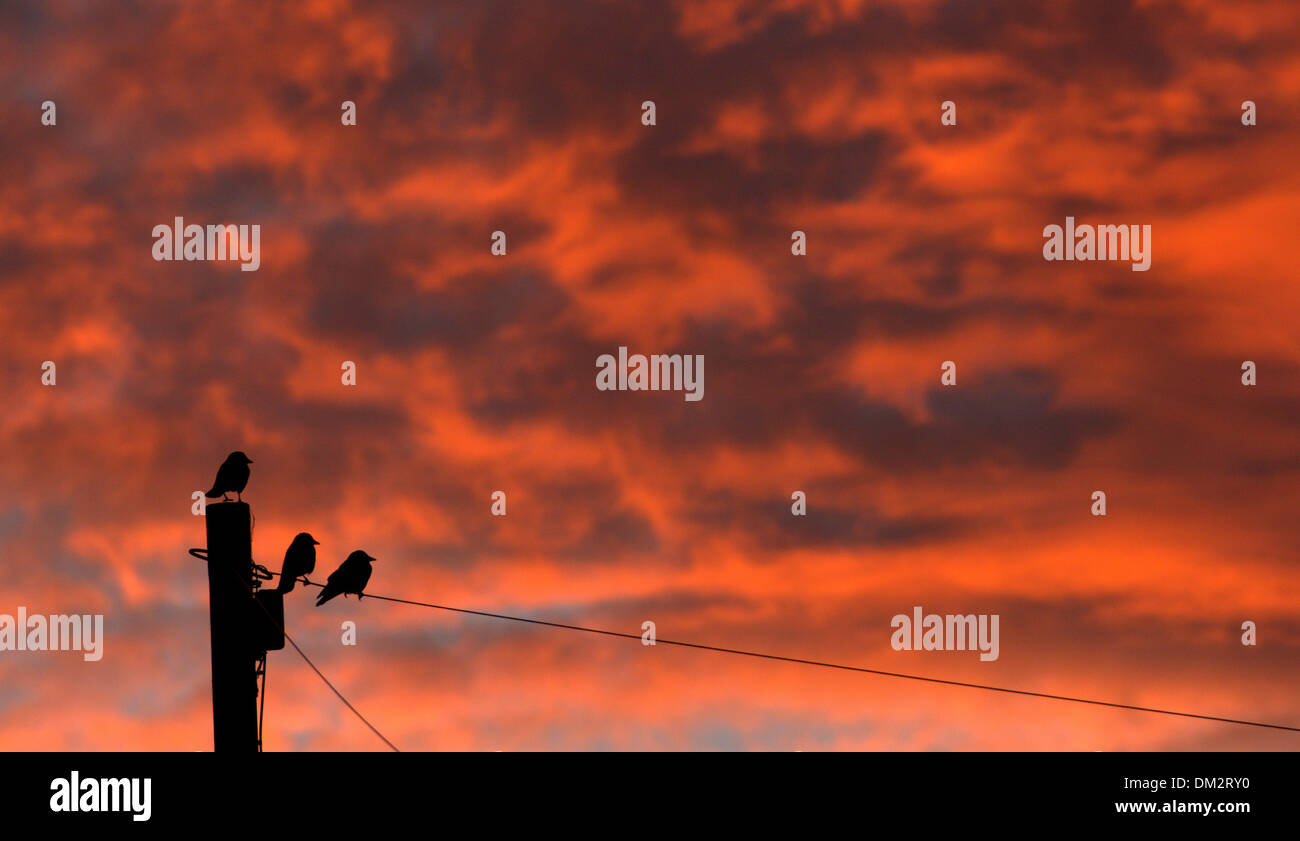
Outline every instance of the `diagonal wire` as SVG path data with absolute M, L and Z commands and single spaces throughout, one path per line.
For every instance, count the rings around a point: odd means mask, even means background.
M 989 685 L 916 675 L 711 645 L 657 638 L 656 644 L 673 646 L 832 669 L 1045 699 L 1119 709 L 1300 733 L 1299 727 L 1185 712 Z M 391 602 L 471 615 L 641 641 L 641 635 L 603 629 L 448 606 L 395 597 L 363 593 L 365 597 Z M 324 586 L 303 577 L 306 584 L 317 587 Z
M 396 753 L 401 751 L 388 739 L 337 689 L 298 645 L 283 627 L 258 599 L 254 597 L 253 600 L 272 623 L 284 636 L 306 663 L 347 708 L 381 740 Z M 190 549 L 190 554 L 197 558 L 207 561 L 206 550 L 197 550 Z M 243 584 L 247 585 L 232 568 L 232 574 Z M 250 596 L 254 592 L 249 587 Z M 260 721 L 259 723 L 259 742 L 260 740 Z M 264 704 L 264 694 L 261 702 Z
M 275 619 L 260 601 L 255 600 L 263 611 L 276 627 L 282 632 L 287 640 L 307 664 L 347 707 L 359 719 L 382 741 L 395 752 L 400 752 L 398 748 L 388 739 L 363 715 L 356 708 L 328 679 Z

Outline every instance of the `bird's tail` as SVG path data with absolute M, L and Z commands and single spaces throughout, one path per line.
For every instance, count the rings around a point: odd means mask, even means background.
M 276 591 L 280 593 L 287 593 L 292 592 L 296 583 L 297 576 L 289 575 L 282 572 L 277 586 Z
M 323 589 L 316 602 L 316 606 L 320 606 L 331 599 L 338 595 L 338 591 L 335 590 L 327 586 L 327 587 Z

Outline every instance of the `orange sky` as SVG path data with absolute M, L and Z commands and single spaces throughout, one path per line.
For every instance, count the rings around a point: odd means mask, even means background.
M 1300 470 L 1300 290 L 1295 277 L 1300 5 L 1280 2 L 1013 2 L 351 3 L 240 3 L 193 4 L 6 3 L 0 10 L 0 104 L 5 146 L 0 183 L 0 452 L 0 613 L 104 613 L 105 657 L 0 652 L 0 748 L 199 751 L 211 748 L 206 570 L 185 552 L 205 539 L 189 504 L 231 449 L 250 453 L 255 557 L 276 568 L 293 534 L 307 529 L 321 542 L 318 579 L 358 546 L 376 556 L 373 592 L 637 633 L 651 619 L 664 637 L 941 677 L 1300 726 L 1300 592 L 1294 491 Z M 319 609 L 300 590 L 286 604 L 288 629 L 337 686 L 402 749 L 1289 749 L 1300 747 L 1295 734 L 1095 708 L 673 649 L 389 604 L 338 599 Z M 270 655 L 265 739 L 269 750 L 373 750 L 382 747 L 290 650 Z M 705 355 L 705 398 L 595 390 L 595 358 L 618 349 Z M 890 618 L 916 605 L 937 613 L 999 613 L 1002 656 L 892 651 Z M 1041 229 L 1070 215 L 1084 222 L 1152 225 L 1153 264 L 1044 262 Z M 179 215 L 194 223 L 261 224 L 261 266 L 152 260 L 150 229 Z M 939 387 L 942 361 L 958 362 L 958 386 Z M 1092 491 L 1108 492 L 1108 517 L 1089 515 Z M 808 232 L 808 256 L 789 254 L 793 229 Z M 939 125 L 941 101 L 957 102 L 958 126 Z M 808 493 L 808 517 L 790 516 L 792 491 Z M 508 256 L 489 254 L 491 231 L 507 232 Z M 340 125 L 341 101 L 357 102 L 358 126 Z M 1259 646 L 1239 644 L 1244 620 L 1258 623 Z M 491 517 L 489 496 L 508 493 L 508 516 Z M 40 385 L 42 361 L 57 362 L 58 385 Z M 1245 359 L 1258 363 L 1258 386 L 1239 383 Z M 57 126 L 40 125 L 42 101 L 57 102 Z M 641 125 L 641 101 L 657 102 L 657 126 Z M 357 386 L 340 384 L 342 361 L 358 363 Z M 1258 103 L 1258 126 L 1240 124 L 1245 99 Z M 357 622 L 359 645 L 340 645 L 345 620 Z

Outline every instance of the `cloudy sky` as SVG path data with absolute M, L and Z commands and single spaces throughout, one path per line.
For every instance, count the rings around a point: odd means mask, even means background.
M 373 592 L 629 632 L 652 619 L 661 637 L 1140 705 L 1300 726 L 1300 569 L 1294 530 L 1300 461 L 1300 289 L 1295 276 L 1300 5 L 1278 2 L 780 2 L 315 3 L 5 3 L 0 9 L 0 390 L 0 613 L 103 613 L 107 638 L 100 663 L 69 653 L 0 653 L 0 746 L 6 749 L 209 750 L 211 725 L 206 569 L 185 552 L 206 538 L 190 503 L 231 449 L 251 455 L 255 558 L 276 569 L 293 534 L 307 529 L 321 542 L 318 579 L 357 547 L 376 555 Z M 301 590 L 285 606 L 289 632 L 361 711 L 402 749 L 1298 749 L 1299 735 L 758 661 L 349 598 L 316 608 Z M 270 655 L 265 739 L 268 750 L 383 749 L 290 649 Z M 595 390 L 595 358 L 618 349 L 704 354 L 705 398 Z M 932 613 L 999 613 L 1002 657 L 893 651 L 889 619 L 917 605 Z M 1153 264 L 1044 262 L 1041 229 L 1070 215 L 1084 222 L 1152 225 Z M 152 260 L 152 227 L 179 215 L 193 223 L 261 224 L 261 266 Z M 508 516 L 490 516 L 492 491 L 508 493 Z M 957 387 L 939 386 L 943 361 L 958 363 Z M 794 229 L 808 232 L 808 256 L 790 255 Z M 1090 515 L 1092 491 L 1108 493 L 1108 516 Z M 942 101 L 956 101 L 958 126 L 940 126 Z M 492 231 L 508 233 L 508 255 L 490 255 Z M 1241 125 L 1242 100 L 1258 104 L 1258 126 Z M 42 101 L 57 102 L 57 126 L 40 125 Z M 42 361 L 57 362 L 57 386 L 40 385 Z M 1240 384 L 1242 361 L 1258 364 L 1258 386 Z M 357 103 L 358 125 L 340 125 L 342 101 Z M 357 623 L 358 646 L 341 645 L 341 622 Z M 793 491 L 807 493 L 807 517 L 790 515 Z M 357 363 L 357 386 L 340 384 L 342 361 Z M 1240 644 L 1246 620 L 1258 623 L 1258 647 Z M 642 101 L 657 103 L 657 126 L 641 125 Z

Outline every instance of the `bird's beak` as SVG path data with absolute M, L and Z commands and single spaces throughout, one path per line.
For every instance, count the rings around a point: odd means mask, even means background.
M 246 463 L 250 464 L 254 461 L 250 459 L 246 459 Z
M 315 545 L 320 545 L 320 542 L 313 539 L 312 540 L 311 542 Z

